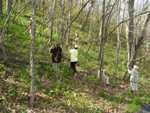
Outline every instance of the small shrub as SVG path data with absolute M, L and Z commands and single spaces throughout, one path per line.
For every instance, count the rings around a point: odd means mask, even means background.
M 142 104 L 139 98 L 135 97 L 137 98 L 134 98 L 130 104 L 128 106 L 127 113 L 135 113 L 139 112 L 141 108 L 141 104 Z

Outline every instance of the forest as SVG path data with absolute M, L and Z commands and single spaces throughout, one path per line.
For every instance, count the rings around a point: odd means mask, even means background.
M 150 113 L 150 0 L 0 0 L 0 113 Z

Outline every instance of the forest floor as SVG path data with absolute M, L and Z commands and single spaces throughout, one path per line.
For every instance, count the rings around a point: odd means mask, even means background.
M 89 110 L 87 111 L 84 109 L 92 109 L 96 111 L 92 113 L 100 113 L 100 111 L 103 113 L 126 113 L 126 109 L 128 109 L 128 103 L 132 100 L 133 96 L 129 94 L 129 83 L 121 82 L 117 83 L 119 84 L 105 86 L 93 79 L 91 75 L 92 75 L 97 72 L 96 71 L 90 70 L 88 71 L 83 71 L 79 73 L 75 76 L 72 76 L 65 78 L 64 77 L 62 81 L 56 81 L 54 76 L 50 78 L 43 80 L 40 81 L 40 85 L 36 93 L 36 100 L 35 105 L 36 107 L 34 109 L 30 110 L 28 106 L 29 94 L 29 86 L 22 81 L 18 80 L 16 76 L 12 76 L 4 77 L 6 76 L 1 76 L 1 82 L 0 88 L 2 97 L 1 98 L 2 105 L 0 106 L 4 109 L 2 109 L 2 113 L 10 113 L 8 112 L 17 113 L 51 113 L 91 113 L 93 112 Z M 89 106 L 92 108 L 87 108 L 85 107 Z M 116 79 L 115 81 L 120 81 Z

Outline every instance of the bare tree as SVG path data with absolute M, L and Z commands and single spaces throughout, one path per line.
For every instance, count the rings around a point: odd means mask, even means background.
M 50 5 L 49 16 L 49 29 L 50 31 L 49 44 L 53 38 L 53 30 L 54 20 L 55 10 L 56 4 L 56 0 L 52 0 L 52 4 L 51 2 L 52 5 Z
M 94 6 L 94 3 L 92 2 L 91 6 L 92 5 L 89 10 L 90 10 L 90 12 L 88 11 L 88 13 L 91 13 L 91 15 L 89 15 L 89 17 L 86 17 L 86 22 L 88 18 L 91 20 L 89 21 L 88 37 L 90 39 L 92 33 L 92 27 L 94 27 L 92 25 L 93 24 L 93 13 L 94 11 L 93 12 L 94 8 L 93 7 Z M 84 29 L 84 26 L 81 28 Z M 88 15 L 87 15 L 88 16 Z
M 106 17 L 105 19 L 106 14 L 105 10 L 106 12 L 106 2 L 107 1 L 103 0 L 102 7 L 102 20 L 100 28 L 99 37 L 99 68 L 100 74 L 99 72 L 100 76 L 100 79 L 102 79 L 102 74 L 104 63 L 104 41 L 106 37 L 106 28 L 105 24 L 106 22 L 105 21 Z
M 120 38 L 120 27 L 118 27 L 117 30 L 117 42 L 116 55 L 116 64 L 118 67 L 119 60 L 119 56 L 121 43 Z M 119 1 L 117 11 L 118 9 L 117 18 L 117 23 L 118 25 L 121 19 L 120 17 L 121 5 L 121 1 Z
M 0 16 L 2 16 L 3 12 L 2 5 L 3 1 L 1 0 L 0 1 Z
M 11 10 L 12 4 L 12 0 L 6 0 L 6 7 L 7 15 L 9 15 Z
M 94 1 L 91 1 L 91 3 L 90 7 L 89 7 L 86 15 L 85 20 L 82 25 L 82 29 L 83 31 L 85 27 L 88 22 L 88 20 L 90 16 L 90 15 L 92 12 L 93 7 L 94 3 Z
M 61 40 L 62 46 L 64 43 L 64 24 L 65 26 L 64 22 L 65 14 L 64 15 L 65 5 L 65 0 L 61 0 L 61 25 L 60 23 L 61 27 L 60 29 L 61 35 Z
M 144 38 L 146 35 L 148 26 L 150 22 L 150 11 L 149 14 L 147 16 L 146 20 L 145 20 L 143 28 L 141 34 L 138 38 L 137 41 L 136 40 L 134 47 L 135 45 L 134 49 L 134 53 L 132 55 L 129 65 L 133 65 L 135 62 L 140 48 L 143 43 L 143 42 L 145 38 Z
M 131 59 L 134 48 L 133 49 L 134 45 L 133 47 L 134 35 L 134 4 L 135 0 L 129 0 L 128 3 L 128 8 L 129 18 L 128 33 L 128 37 L 127 37 L 128 39 L 128 67 L 132 66 L 131 67 L 133 66 L 131 65 L 129 65 L 131 63 L 129 63 Z
M 81 7 L 76 16 L 72 19 L 70 23 L 66 28 L 64 34 L 64 38 L 66 35 L 68 30 L 76 20 L 77 20 L 81 13 L 91 0 L 87 0 L 83 6 Z
M 34 60 L 35 46 L 35 27 L 36 29 L 35 23 L 36 25 L 35 20 L 35 16 L 36 4 L 36 0 L 32 0 L 32 11 L 31 26 L 31 46 L 30 50 L 31 48 L 30 53 L 30 70 L 31 82 L 30 97 L 30 105 L 32 108 L 34 103 L 35 97 L 35 75 Z
M 67 32 L 66 41 L 67 46 L 69 44 L 70 34 L 71 30 L 71 26 L 69 26 L 71 23 L 71 18 L 72 4 L 72 0 L 68 0 L 68 5 L 69 7 L 68 18 L 67 24 L 69 27 Z

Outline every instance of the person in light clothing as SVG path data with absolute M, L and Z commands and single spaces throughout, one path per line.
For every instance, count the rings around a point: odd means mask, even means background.
M 76 66 L 78 62 L 78 46 L 76 45 L 75 44 L 74 48 L 70 49 L 70 67 L 73 71 L 75 74 L 77 71 Z
M 133 94 L 137 94 L 136 93 L 138 89 L 138 84 L 139 74 L 138 69 L 140 68 L 136 65 L 135 64 L 132 70 L 128 69 L 128 71 L 130 75 L 130 83 L 131 91 Z
M 103 82 L 107 85 L 109 85 L 109 76 L 106 75 L 106 70 L 104 68 L 103 72 L 102 77 Z

